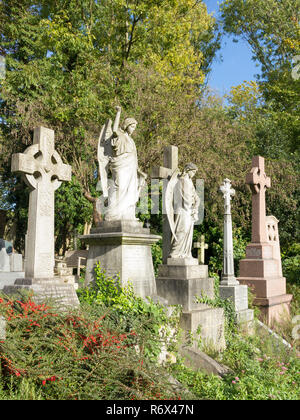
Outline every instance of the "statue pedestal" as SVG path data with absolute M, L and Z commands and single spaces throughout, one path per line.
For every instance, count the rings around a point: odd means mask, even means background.
M 289 307 L 292 299 L 292 295 L 286 294 L 286 280 L 282 275 L 280 263 L 274 256 L 273 251 L 273 247 L 268 243 L 250 243 L 246 248 L 246 258 L 240 261 L 240 275 L 238 279 L 240 284 L 247 285 L 255 294 L 254 304 L 260 308 L 262 321 L 271 326 L 276 320 L 279 322 L 289 316 Z
M 190 261 L 168 258 L 168 264 L 160 265 L 157 280 L 156 278 L 157 294 L 167 300 L 169 305 L 181 305 L 183 310 L 180 322 L 183 329 L 187 332 L 191 332 L 198 335 L 197 331 L 200 327 L 200 336 L 203 343 L 211 346 L 218 350 L 225 349 L 224 326 L 224 313 L 222 308 L 211 308 L 208 304 L 195 302 L 195 296 L 201 297 L 203 295 L 211 299 L 214 299 L 214 280 L 208 277 L 208 266 L 195 264 L 195 260 L 198 264 L 198 259 L 190 259 Z M 197 348 L 197 342 L 193 345 Z
M 127 286 L 128 282 L 132 284 L 134 292 L 139 296 L 144 297 L 156 295 L 156 288 L 152 257 L 151 249 L 151 245 L 157 242 L 162 237 L 150 234 L 150 229 L 144 228 L 140 221 L 130 220 L 122 220 L 118 221 L 104 221 L 96 228 L 91 229 L 91 234 L 79 236 L 89 247 L 86 271 L 86 285 L 95 280 L 95 275 L 94 270 L 97 263 L 99 262 L 108 275 L 116 278 L 119 274 L 120 280 L 121 287 Z
M 236 323 L 240 324 L 253 321 L 254 317 L 254 311 L 248 308 L 248 286 L 239 284 L 231 285 L 222 284 L 222 281 L 219 287 L 220 297 L 223 299 L 231 299 L 233 303 L 235 311 L 236 319 Z

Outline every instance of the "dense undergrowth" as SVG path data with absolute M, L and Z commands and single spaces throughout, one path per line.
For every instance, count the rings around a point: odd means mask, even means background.
M 226 327 L 226 350 L 218 354 L 209 349 L 204 350 L 230 368 L 231 372 L 222 378 L 187 368 L 178 352 L 181 337 L 178 322 L 179 309 L 175 308 L 172 314 L 168 314 L 162 305 L 136 297 L 130 286 L 123 289 L 98 266 L 96 270 L 97 280 L 92 288 L 81 288 L 78 294 L 81 304 L 78 310 L 58 311 L 55 302 L 35 303 L 28 294 L 13 298 L 2 295 L 0 299 L 0 314 L 7 320 L 7 337 L 0 343 L 1 349 L 0 399 L 61 400 L 80 400 L 84 399 L 115 400 L 189 399 L 191 395 L 196 399 L 250 399 L 299 399 L 300 379 L 300 363 L 295 350 L 300 341 L 294 340 L 293 347 L 287 351 L 286 347 L 274 344 L 268 337 L 257 334 L 246 336 L 232 323 L 230 304 L 216 298 L 215 305 L 223 306 L 228 320 Z M 160 355 L 171 353 L 176 357 L 176 363 L 171 364 Z M 182 386 L 174 385 L 173 377 L 179 380 Z

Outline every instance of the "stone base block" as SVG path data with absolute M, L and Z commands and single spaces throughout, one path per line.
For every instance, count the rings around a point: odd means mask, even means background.
M 158 277 L 156 280 L 157 294 L 161 296 L 168 301 L 168 305 L 182 305 L 184 311 L 189 311 L 206 307 L 208 306 L 204 304 L 196 302 L 196 296 L 201 297 L 202 292 L 208 297 L 214 299 L 214 280 L 209 278 L 203 279 L 200 278 L 196 279 L 190 279 L 166 278 Z
M 17 278 L 23 278 L 25 277 L 25 273 L 23 272 L 0 272 L 0 290 L 1 290 L 6 286 L 10 286 L 14 284 Z
M 248 277 L 267 278 L 271 278 L 278 277 L 280 268 L 278 261 L 274 259 L 244 259 L 240 261 L 240 277 Z
M 2 291 L 6 294 L 15 294 L 22 290 L 32 290 L 34 294 L 34 302 L 39 303 L 46 299 L 51 299 L 55 300 L 60 307 L 75 307 L 79 306 L 79 301 L 73 284 L 67 283 L 61 278 L 57 277 L 51 278 L 24 278 L 16 279 L 14 285 L 4 287 Z
M 101 266 L 109 276 L 120 279 L 120 283 L 122 287 L 126 286 L 130 281 L 136 294 L 142 297 L 156 295 L 156 288 L 152 258 L 151 245 L 157 242 L 162 237 L 150 234 L 149 229 L 143 228 L 142 223 L 138 221 L 123 221 L 102 222 L 97 228 L 92 229 L 90 235 L 79 236 L 79 238 L 89 245 L 89 250 L 87 260 L 86 275 L 85 282 L 88 284 L 96 279 L 94 270 L 97 263 L 100 262 Z
M 220 351 L 224 350 L 226 346 L 224 332 L 224 312 L 222 308 L 205 308 L 205 309 L 187 312 L 183 312 L 181 317 L 180 324 L 182 329 L 193 334 L 199 337 L 204 345 L 214 348 L 216 350 Z M 197 343 L 193 343 L 193 347 L 198 348 Z M 198 333 L 199 329 L 200 330 L 199 335 Z
M 168 258 L 167 261 L 167 265 L 183 266 L 181 265 L 187 266 L 194 265 L 192 266 L 199 265 L 199 262 L 197 258 L 192 258 L 192 257 L 190 258 Z
M 234 307 L 236 312 L 242 311 L 248 309 L 248 287 L 245 285 L 240 285 L 238 284 L 234 286 L 225 286 L 221 284 L 219 287 L 220 295 L 221 299 L 230 299 L 233 301 Z
M 270 326 L 274 325 L 277 321 L 279 323 L 289 319 L 290 315 L 290 304 L 293 296 L 289 294 L 283 294 L 283 295 L 266 298 L 255 298 L 253 304 L 259 307 L 261 313 L 260 317 L 261 321 Z
M 190 311 L 207 307 L 207 305 L 196 302 L 196 296 L 201 297 L 202 294 L 212 299 L 214 298 L 214 281 L 212 278 L 208 278 L 208 270 L 206 265 L 192 265 L 188 266 L 184 265 L 160 265 L 158 272 L 158 276 L 156 280 L 157 294 L 166 299 L 170 305 L 174 305 L 178 304 L 182 305 L 184 311 Z
M 246 250 L 246 259 L 250 259 L 259 260 L 264 259 L 268 260 L 273 259 L 273 248 L 271 244 L 267 243 L 251 243 L 247 245 Z
M 254 319 L 254 311 L 251 309 L 247 309 L 243 310 L 236 312 L 236 320 L 237 324 L 249 323 L 253 321 Z
M 171 265 L 165 264 L 167 265 L 160 265 L 158 271 L 158 277 L 164 278 L 189 279 L 208 279 L 208 265 Z
M 240 276 L 238 280 L 240 284 L 248 285 L 251 291 L 255 294 L 257 298 L 273 297 L 282 295 L 286 293 L 286 279 L 283 277 L 266 278 L 258 277 L 252 276 L 254 277 L 244 277 Z

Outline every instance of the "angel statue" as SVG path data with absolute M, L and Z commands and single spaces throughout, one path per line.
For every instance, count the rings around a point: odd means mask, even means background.
M 121 107 L 116 107 L 117 112 L 113 127 L 111 119 L 103 126 L 100 134 L 98 146 L 98 155 L 99 171 L 103 194 L 104 198 L 108 198 L 108 205 L 105 212 L 104 219 L 108 221 L 121 220 L 137 220 L 135 216 L 135 209 L 139 198 L 140 192 L 145 182 L 147 175 L 142 172 L 138 167 L 137 153 L 135 143 L 131 136 L 137 125 L 137 121 L 133 118 L 126 118 L 121 129 L 119 126 L 121 111 Z M 111 173 L 111 179 L 108 178 L 109 172 Z
M 189 163 L 184 168 L 183 172 L 181 174 L 178 169 L 174 172 L 168 184 L 166 191 L 166 211 L 172 235 L 171 244 L 170 258 L 192 258 L 192 248 L 194 223 L 198 220 L 198 209 L 200 204 L 200 200 L 198 196 L 192 180 L 196 173 L 198 168 L 195 164 Z

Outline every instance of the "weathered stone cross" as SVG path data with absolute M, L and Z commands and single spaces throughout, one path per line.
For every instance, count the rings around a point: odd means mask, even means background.
M 231 207 L 231 197 L 235 195 L 235 190 L 231 188 L 231 181 L 226 178 L 223 183 L 220 187 L 220 191 L 223 195 L 224 201 L 224 216 L 223 249 L 223 268 L 221 284 L 228 285 L 233 285 L 238 284 L 234 274 L 234 269 L 233 246 L 232 230 Z
M 260 243 L 267 242 L 266 229 L 266 216 L 265 193 L 267 188 L 270 188 L 271 184 L 270 178 L 265 174 L 264 167 L 264 158 L 260 156 L 254 156 L 252 159 L 252 167 L 251 172 L 247 174 L 246 179 L 246 183 L 249 184 L 252 192 L 252 243 Z
M 71 178 L 71 166 L 63 164 L 59 155 L 54 148 L 54 131 L 50 129 L 42 127 L 37 127 L 34 131 L 33 145 L 28 147 L 24 153 L 13 154 L 12 158 L 11 171 L 21 173 L 24 180 L 31 190 L 29 198 L 28 225 L 25 272 L 25 277 L 32 278 L 53 278 L 54 274 L 54 191 L 61 185 L 61 181 L 69 181 Z
M 194 248 L 198 249 L 198 258 L 199 264 L 205 264 L 205 250 L 208 249 L 208 244 L 205 243 L 205 237 L 206 236 L 202 235 L 198 237 L 198 241 L 193 244 Z
M 156 167 L 152 168 L 151 179 L 163 179 L 163 197 L 164 199 L 168 181 L 173 173 L 178 167 L 178 147 L 172 145 L 164 147 L 164 153 L 163 157 L 164 165 L 163 167 Z M 167 264 L 167 260 L 169 256 L 170 251 L 171 237 L 172 236 L 171 231 L 165 209 L 165 203 L 163 198 L 163 264 Z

